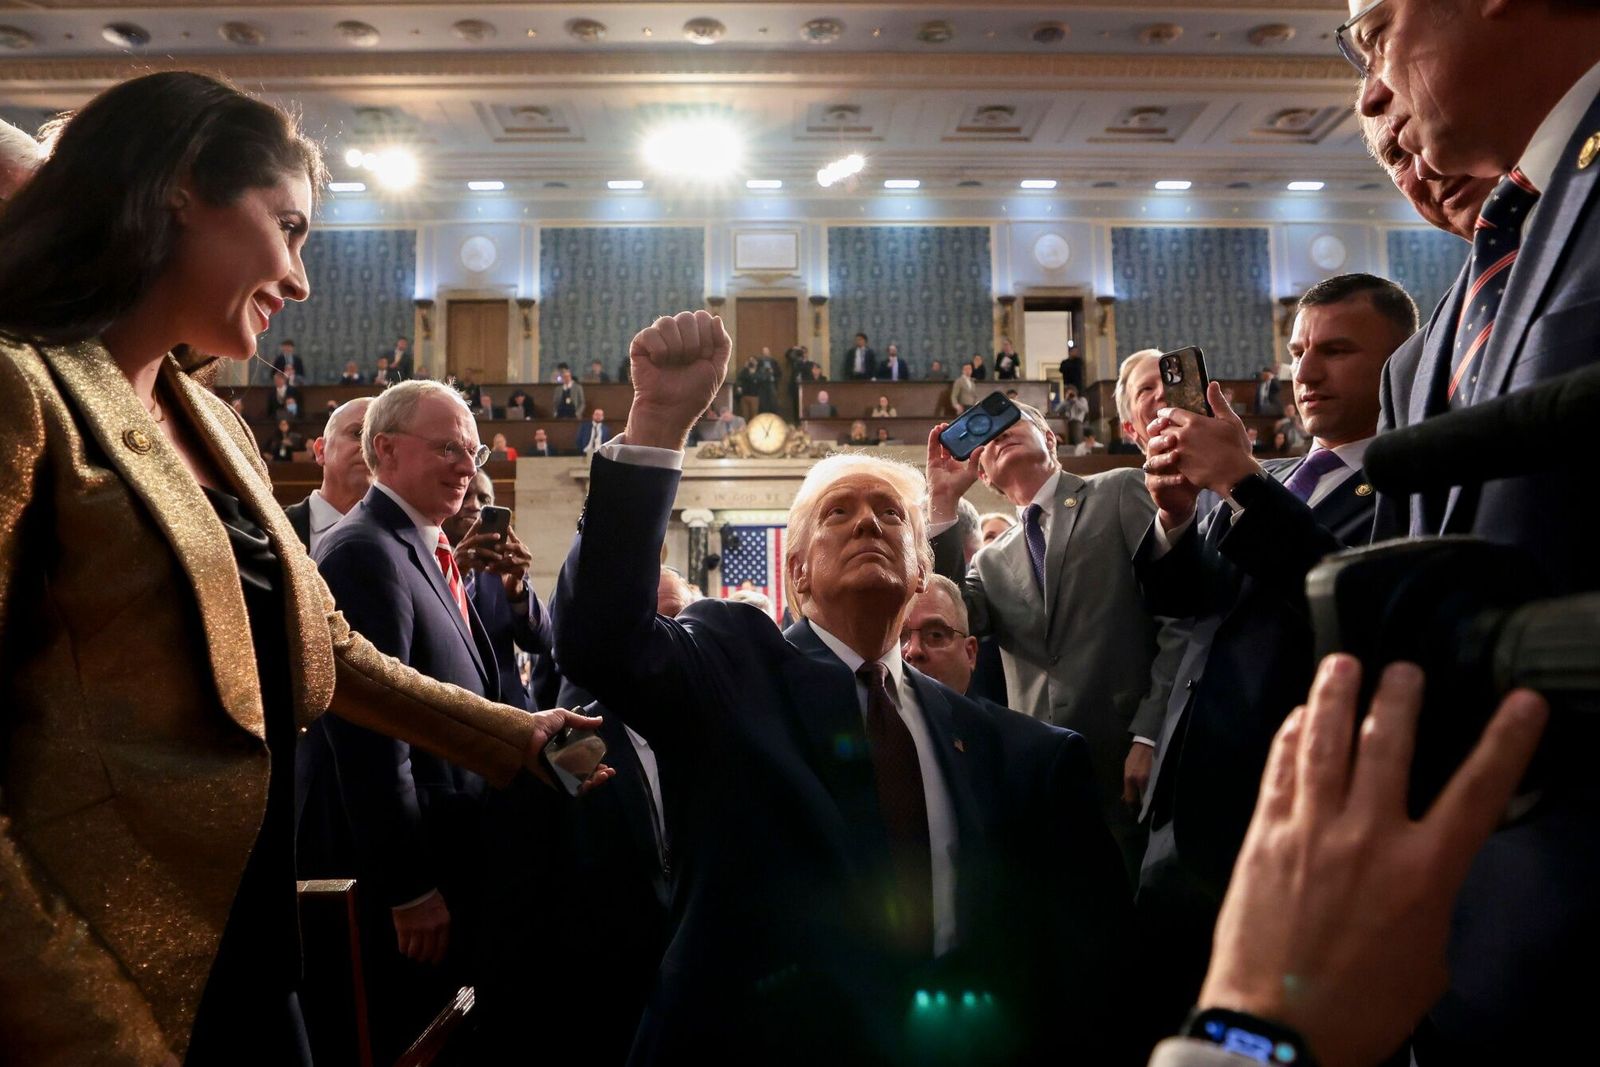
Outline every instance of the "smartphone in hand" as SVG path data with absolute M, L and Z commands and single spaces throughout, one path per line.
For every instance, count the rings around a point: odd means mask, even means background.
M 979 448 L 998 437 L 1021 418 L 1021 411 L 1000 391 L 995 391 L 971 407 L 939 434 L 940 443 L 958 460 L 966 460 Z
M 480 513 L 477 532 L 481 534 L 499 534 L 503 539 L 510 529 L 511 512 L 508 508 L 492 505 L 484 507 Z
M 1198 414 L 1209 416 L 1214 415 L 1206 396 L 1209 383 L 1202 350 L 1194 345 L 1159 355 L 1158 364 L 1167 405 L 1182 408 Z
M 570 796 L 577 796 L 583 784 L 593 773 L 604 757 L 607 749 L 605 743 L 594 730 L 568 726 L 548 741 L 540 753 L 540 760 L 550 774 Z

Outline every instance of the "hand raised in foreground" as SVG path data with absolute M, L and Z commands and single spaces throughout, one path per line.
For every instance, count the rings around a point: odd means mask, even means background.
M 1218 921 L 1213 958 L 1198 1004 L 1242 1011 L 1298 1029 L 1323 1067 L 1355 1067 L 1378 1062 L 1397 1048 L 1447 985 L 1446 945 L 1453 902 L 1476 853 L 1499 822 L 1538 744 L 1549 710 L 1541 697 L 1524 689 L 1507 695 L 1476 747 L 1422 820 L 1413 822 L 1407 811 L 1407 788 L 1424 682 L 1421 670 L 1409 664 L 1392 664 L 1383 674 L 1351 758 L 1361 667 L 1348 655 L 1324 659 L 1307 704 L 1290 715 L 1274 741 L 1258 803 Z
M 957 517 L 959 500 L 979 479 L 979 455 L 981 450 L 975 451 L 965 460 L 957 460 L 944 445 L 939 435 L 950 425 L 946 422 L 940 422 L 929 431 L 927 446 L 926 477 L 929 490 L 929 522 L 947 521 Z
M 720 318 L 702 310 L 661 317 L 631 340 L 629 356 L 635 394 L 623 440 L 629 444 L 682 449 L 689 430 L 706 410 L 725 379 L 732 344 Z
M 569 710 L 557 708 L 533 713 L 535 728 L 525 756 L 526 766 L 539 780 L 555 788 L 554 782 L 540 760 L 540 754 L 547 743 L 569 726 L 581 729 L 597 729 L 604 723 L 601 718 L 581 715 Z M 615 770 L 603 763 L 598 765 L 580 789 L 580 794 L 585 794 L 603 784 L 615 775 Z

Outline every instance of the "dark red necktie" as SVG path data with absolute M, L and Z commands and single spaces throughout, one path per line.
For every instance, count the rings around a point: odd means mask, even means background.
M 896 888 L 888 914 L 894 939 L 904 950 L 924 957 L 932 955 L 933 941 L 931 852 L 926 801 L 920 763 L 912 736 L 886 687 L 887 669 L 881 662 L 863 663 L 855 674 L 868 690 L 866 725 L 880 807 L 888 835 Z
M 447 538 L 442 531 L 438 539 L 436 550 L 436 558 L 446 578 L 448 586 L 455 600 L 463 620 L 470 630 L 470 620 L 462 577 Z

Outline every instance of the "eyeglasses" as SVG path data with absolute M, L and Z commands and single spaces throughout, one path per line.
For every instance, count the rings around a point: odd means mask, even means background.
M 420 435 L 404 431 L 387 431 L 396 435 L 412 437 L 423 441 L 433 451 L 448 463 L 454 464 L 465 458 L 471 461 L 475 469 L 481 469 L 490 458 L 491 450 L 488 446 L 480 444 L 470 452 L 460 443 L 449 441 L 438 441 L 421 437 Z
M 1336 29 L 1335 36 L 1339 51 L 1364 79 L 1371 75 L 1372 58 L 1367 52 L 1371 42 L 1364 43 L 1356 39 L 1351 31 L 1355 24 L 1381 5 L 1385 0 L 1375 0 L 1363 8 Z
M 901 631 L 899 642 L 902 648 L 909 645 L 913 635 L 919 635 L 923 647 L 931 651 L 940 651 L 949 647 L 960 637 L 968 636 L 965 632 L 941 625 L 932 624 L 917 628 L 908 628 Z

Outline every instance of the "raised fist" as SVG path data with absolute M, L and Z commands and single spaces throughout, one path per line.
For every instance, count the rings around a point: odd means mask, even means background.
M 625 437 L 628 443 L 681 449 L 691 427 L 710 404 L 725 380 L 732 342 L 719 317 L 702 310 L 661 317 L 633 338 L 629 352 L 635 396 Z

